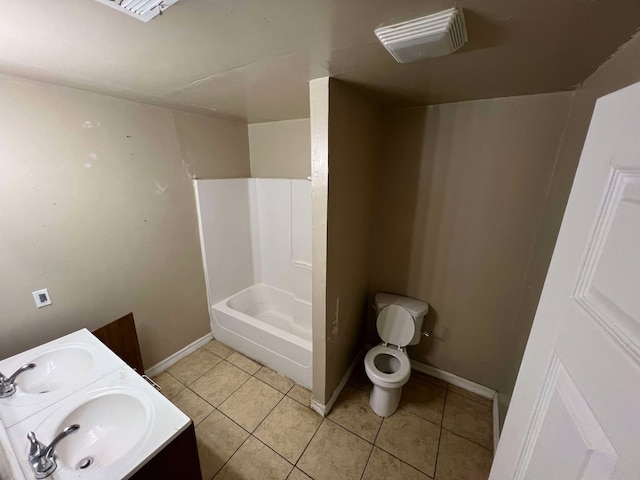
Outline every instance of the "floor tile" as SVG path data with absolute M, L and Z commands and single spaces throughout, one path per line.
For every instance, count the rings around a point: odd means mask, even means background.
M 222 361 L 221 357 L 216 356 L 206 349 L 201 348 L 183 358 L 168 369 L 169 373 L 183 384 L 188 386 L 216 365 Z
M 294 467 L 294 468 L 290 474 L 287 478 L 287 480 L 312 480 L 311 478 L 296 467 Z
M 256 428 L 266 417 L 284 396 L 282 393 L 269 386 L 256 378 L 252 377 L 223 402 L 218 408 L 223 413 L 248 431 L 253 432 Z
M 375 446 L 367 464 L 362 480 L 430 480 L 430 477 L 420 472 L 414 468 L 392 456 Z
M 371 444 L 329 420 L 325 419 L 296 466 L 315 480 L 359 480 L 364 470 L 372 448 Z
M 444 388 L 435 385 L 418 379 L 411 378 L 402 389 L 400 407 L 409 411 L 436 424 L 441 424 L 444 407 L 446 392 Z
M 403 409 L 398 409 L 395 414 L 385 419 L 376 439 L 375 445 L 428 475 L 433 477 L 434 473 L 440 431 L 440 427 Z
M 291 388 L 294 384 L 293 381 L 280 375 L 276 372 L 271 369 L 263 366 L 253 375 L 258 378 L 274 388 L 286 394 Z
M 191 418 L 196 426 L 210 414 L 215 408 L 201 398 L 188 388 L 186 388 L 177 395 L 171 401 L 188 416 Z
M 217 480 L 285 480 L 293 468 L 293 466 L 254 437 L 250 437 L 224 466 L 215 478 Z
M 311 401 L 311 391 L 310 391 L 299 385 L 294 385 L 286 395 L 301 403 L 306 407 L 310 407 Z
M 226 417 L 221 412 L 214 411 L 203 421 L 196 428 L 196 437 L 199 456 L 203 479 L 208 480 L 212 478 L 243 443 L 249 435 L 248 433 Z
M 228 356 L 226 360 L 236 366 L 240 368 L 251 375 L 255 374 L 261 367 L 261 365 L 254 361 L 237 352 L 235 352 Z
M 260 425 L 254 433 L 256 437 L 292 463 L 296 463 L 309 443 L 322 421 L 322 417 L 293 399 L 285 397 L 273 410 Z
M 491 449 L 493 448 L 493 431 L 492 408 L 481 404 L 452 392 L 448 392 L 445 404 L 445 408 L 442 425 L 446 429 L 463 437 L 481 446 Z
M 203 346 L 211 352 L 224 359 L 225 359 L 235 351 L 226 345 L 215 339 Z
M 348 381 L 348 384 L 365 391 L 369 392 L 372 390 L 373 386 L 366 373 L 364 368 L 364 364 L 356 366 Z
M 413 378 L 431 383 L 432 384 L 445 388 L 449 385 L 446 381 L 434 377 L 425 373 L 417 371 L 412 369 L 411 374 L 411 378 Z
M 173 377 L 167 372 L 163 372 L 151 379 L 161 387 L 161 393 L 170 400 L 183 390 L 186 387 Z
M 436 474 L 436 480 L 485 480 L 488 478 L 492 462 L 492 452 L 446 430 L 442 430 Z
M 346 385 L 328 416 L 328 418 L 368 441 L 373 443 L 377 434 L 383 419 L 374 413 L 369 404 L 370 393 L 358 389 L 350 385 Z
M 493 403 L 493 399 L 483 397 L 477 394 L 457 386 L 449 384 L 448 389 L 449 391 L 457 394 L 472 400 L 474 400 L 486 406 L 492 407 Z
M 240 387 L 244 383 L 250 378 L 250 375 L 227 362 L 223 361 L 217 365 L 191 385 L 191 389 L 213 406 L 217 407 Z

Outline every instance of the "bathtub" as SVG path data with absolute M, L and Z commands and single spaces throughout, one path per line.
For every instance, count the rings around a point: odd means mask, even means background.
M 217 303 L 212 306 L 212 330 L 214 338 L 220 341 L 302 385 L 311 390 L 312 381 L 311 304 L 298 299 L 292 293 L 264 284 L 257 283 Z

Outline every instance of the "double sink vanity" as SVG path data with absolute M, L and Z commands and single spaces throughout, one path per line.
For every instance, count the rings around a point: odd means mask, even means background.
M 200 477 L 193 425 L 191 420 L 87 330 L 83 329 L 0 362 L 0 397 L 0 480 L 30 480 L 34 478 L 100 480 L 163 478 L 195 479 Z

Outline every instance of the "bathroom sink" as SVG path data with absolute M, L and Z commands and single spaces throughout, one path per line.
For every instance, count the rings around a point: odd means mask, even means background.
M 92 368 L 94 361 L 94 357 L 90 350 L 81 345 L 65 345 L 50 350 L 34 358 L 28 363 L 34 363 L 36 367 L 21 374 L 17 380 L 18 389 L 27 394 L 43 394 L 70 387 L 85 380 Z
M 79 424 L 80 430 L 61 441 L 56 449 L 56 457 L 66 469 L 79 470 L 83 460 L 88 464 L 87 471 L 110 465 L 135 452 L 137 447 L 142 444 L 151 427 L 151 407 L 137 395 L 124 389 L 110 389 L 77 405 L 70 411 L 66 410 L 64 415 L 55 415 L 55 435 L 71 424 Z
M 34 368 L 22 372 L 15 379 L 15 393 L 0 399 L 0 417 L 7 429 L 44 408 L 57 402 L 123 366 L 124 362 L 87 330 L 83 329 L 32 349 L 0 361 L 0 371 L 8 377 L 25 365 L 35 364 Z

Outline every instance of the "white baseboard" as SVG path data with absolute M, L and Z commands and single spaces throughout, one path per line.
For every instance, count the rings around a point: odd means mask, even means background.
M 314 398 L 311 399 L 311 408 L 319 414 L 324 417 L 330 412 L 338 397 L 347 383 L 353 371 L 363 359 L 364 351 L 362 348 L 358 353 L 343 376 L 333 393 L 326 404 L 323 404 Z
M 145 374 L 150 377 L 156 376 L 157 375 L 170 367 L 186 356 L 193 352 L 213 339 L 212 333 L 208 333 L 208 334 L 198 339 L 160 362 L 145 370 Z
M 418 371 L 442 380 L 488 399 L 493 399 L 496 393 L 496 391 L 492 389 L 440 369 L 412 360 L 411 361 L 412 368 Z
M 492 405 L 493 411 L 493 432 L 494 454 L 496 453 L 499 440 L 500 432 L 499 405 L 499 394 L 497 391 L 494 396 Z

